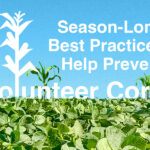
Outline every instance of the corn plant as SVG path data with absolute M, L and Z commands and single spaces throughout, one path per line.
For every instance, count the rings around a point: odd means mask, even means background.
M 27 42 L 23 42 L 23 44 L 20 44 L 20 37 L 23 32 L 32 21 L 23 21 L 23 17 L 25 16 L 25 13 L 21 13 L 19 10 L 19 12 L 14 14 L 14 16 L 10 16 L 8 13 L 4 13 L 0 14 L 0 16 L 4 17 L 6 20 L 2 26 L 1 25 L 0 29 L 9 28 L 7 29 L 11 30 L 6 33 L 7 38 L 6 39 L 0 46 L 1 47 L 5 46 L 9 46 L 13 51 L 15 53 L 15 57 L 14 61 L 10 55 L 6 55 L 5 58 L 6 62 L 7 62 L 4 66 L 9 69 L 13 74 L 14 72 L 15 78 L 15 96 L 18 97 L 19 97 L 19 78 L 26 72 L 30 69 L 35 70 L 35 68 L 31 62 L 28 62 L 25 66 L 20 69 L 20 67 L 19 63 L 24 56 L 29 52 L 31 51 Z
M 141 82 L 144 87 L 146 87 L 150 86 L 150 75 L 148 75 L 144 74 L 144 76 L 137 79 L 136 86 L 140 80 L 140 82 Z M 150 92 L 150 90 L 148 90 L 146 94 L 146 98 L 149 99 L 150 97 L 149 98 Z
M 59 67 L 55 65 L 49 66 L 51 67 L 46 67 L 41 64 L 41 62 L 39 62 L 39 66 L 41 67 L 36 67 L 36 70 L 31 70 L 27 72 L 27 76 L 29 76 L 30 73 L 36 75 L 38 78 L 41 83 L 42 81 L 43 86 L 48 86 L 48 83 L 56 78 L 59 78 L 57 79 L 61 80 L 61 78 L 59 74 Z M 45 89 L 44 92 L 43 99 L 45 99 L 46 93 Z M 51 77 L 50 74 L 53 70 L 53 74 Z M 52 87 L 51 90 L 52 91 L 53 91 Z M 37 87 L 36 85 L 35 87 Z

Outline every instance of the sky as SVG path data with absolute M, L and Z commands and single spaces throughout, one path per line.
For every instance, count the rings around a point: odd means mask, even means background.
M 81 0 L 38 0 L 35 1 L 31 0 L 14 0 L 8 1 L 4 0 L 0 0 L 0 13 L 7 12 L 12 15 L 16 12 L 21 11 L 26 13 L 25 20 L 34 20 L 30 25 L 25 31 L 21 37 L 21 42 L 28 42 L 30 47 L 32 51 L 26 55 L 24 59 L 20 62 L 21 67 L 30 60 L 36 67 L 39 61 L 46 66 L 50 66 L 55 64 L 61 68 L 61 61 L 62 57 L 71 57 L 74 59 L 83 59 L 83 57 L 87 57 L 89 59 L 94 59 L 98 61 L 99 66 L 98 70 L 89 75 L 86 71 L 71 71 L 67 70 L 65 71 L 61 70 L 60 73 L 63 80 L 58 84 L 62 87 L 68 85 L 74 87 L 74 88 L 82 85 L 87 87 L 94 86 L 98 85 L 100 90 L 96 93 L 96 97 L 102 98 L 107 96 L 106 90 L 109 83 L 117 80 L 123 83 L 125 87 L 132 85 L 135 85 L 136 79 L 144 74 L 144 73 L 149 74 L 149 70 L 145 71 L 138 70 L 134 71 L 130 70 L 126 71 L 115 71 L 112 69 L 105 71 L 102 68 L 103 58 L 108 56 L 116 59 L 139 60 L 146 59 L 144 60 L 149 60 L 149 53 L 117 53 L 112 54 L 108 53 L 101 53 L 99 50 L 91 54 L 88 50 L 84 53 L 79 52 L 77 53 L 72 53 L 70 52 L 64 53 L 60 51 L 56 53 L 49 52 L 49 46 L 48 42 L 50 38 L 56 38 L 62 41 L 76 41 L 82 39 L 86 41 L 92 38 L 97 38 L 101 40 L 126 41 L 124 40 L 129 39 L 135 38 L 140 41 L 148 41 L 149 34 L 134 34 L 130 35 L 120 34 L 106 34 L 102 35 L 98 33 L 94 34 L 63 34 L 58 33 L 57 29 L 58 29 L 57 23 L 61 20 L 65 20 L 71 23 L 72 22 L 79 24 L 80 23 L 107 23 L 105 24 L 114 22 L 117 24 L 121 24 L 124 20 L 128 20 L 128 22 L 132 25 L 139 22 L 144 24 L 150 22 L 150 10 L 149 8 L 150 4 L 150 0 L 121 0 Z M 0 86 L 8 85 L 9 86 L 14 87 L 14 75 L 7 69 L 2 66 L 5 62 L 5 57 L 7 54 L 14 55 L 12 50 L 8 47 L 2 47 L 0 50 Z M 32 85 L 39 85 L 38 79 L 34 76 L 27 77 L 24 74 L 20 79 L 21 84 L 20 86 L 24 85 L 28 87 Z M 5 31 L 0 31 L 0 44 L 5 38 Z M 118 94 L 121 91 L 115 87 L 114 91 L 114 95 Z M 5 19 L 0 18 L 0 25 L 2 25 Z M 50 87 L 52 84 L 50 82 Z

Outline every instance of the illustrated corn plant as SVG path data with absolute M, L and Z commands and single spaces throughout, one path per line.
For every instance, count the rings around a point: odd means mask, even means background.
M 140 82 L 141 82 L 144 87 L 146 87 L 150 86 L 150 75 L 148 75 L 144 74 L 144 76 L 137 79 L 136 86 L 140 80 Z M 150 94 L 150 90 L 148 90 L 146 94 L 146 98 L 149 99 L 150 97 L 149 98 Z
M 5 59 L 7 63 L 4 65 L 3 66 L 7 67 L 15 76 L 15 96 L 18 97 L 19 97 L 19 79 L 24 73 L 30 69 L 35 70 L 35 68 L 31 62 L 28 62 L 25 66 L 20 69 L 20 67 L 19 63 L 24 56 L 31 51 L 27 42 L 25 42 L 22 44 L 20 44 L 20 37 L 23 32 L 32 21 L 23 21 L 23 17 L 25 16 L 25 13 L 21 13 L 19 10 L 19 12 L 14 14 L 14 16 L 9 15 L 8 13 L 4 13 L 0 14 L 0 16 L 4 17 L 6 20 L 2 26 L 1 25 L 0 30 L 5 28 L 9 28 L 7 29 L 11 30 L 6 33 L 7 38 L 6 39 L 0 46 L 1 47 L 5 46 L 9 46 L 13 51 L 15 53 L 15 57 L 14 62 L 10 55 L 6 55 L 5 58 Z
M 59 78 L 57 79 L 61 80 L 61 78 L 59 74 L 59 67 L 55 65 L 49 66 L 51 67 L 46 67 L 41 64 L 41 62 L 39 62 L 39 66 L 41 67 L 35 67 L 36 69 L 28 71 L 27 73 L 27 77 L 30 73 L 36 75 L 38 78 L 41 83 L 42 81 L 42 85 L 44 86 L 48 86 L 48 83 L 56 78 Z M 44 92 L 43 98 L 45 99 L 46 93 L 45 89 Z M 52 76 L 50 76 L 50 74 L 53 70 Z M 51 90 L 53 91 L 52 87 Z

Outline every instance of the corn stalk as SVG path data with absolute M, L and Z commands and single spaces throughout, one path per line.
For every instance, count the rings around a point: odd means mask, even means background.
M 22 44 L 20 44 L 20 37 L 23 32 L 32 21 L 23 21 L 23 16 L 25 16 L 25 13 L 21 13 L 20 10 L 17 14 L 16 12 L 13 17 L 8 14 L 9 13 L 4 13 L 0 14 L 0 16 L 4 17 L 6 20 L 2 26 L 1 25 L 0 30 L 5 29 L 3 28 L 7 28 L 11 31 L 6 32 L 7 39 L 6 37 L 5 41 L 0 45 L 0 47 L 7 46 L 8 46 L 14 51 L 15 55 L 15 59 L 14 61 L 10 55 L 6 55 L 5 57 L 6 63 L 5 65 L 2 65 L 7 68 L 14 74 L 15 78 L 15 97 L 19 97 L 19 80 L 22 75 L 29 70 L 36 70 L 36 69 L 32 63 L 30 61 L 20 69 L 19 61 L 20 63 L 21 59 L 23 59 L 25 55 L 31 51 L 31 50 L 29 47 L 27 42 L 25 42 Z

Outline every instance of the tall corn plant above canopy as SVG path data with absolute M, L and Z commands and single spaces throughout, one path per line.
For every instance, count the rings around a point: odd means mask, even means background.
M 39 67 L 36 67 L 36 70 L 31 70 L 27 72 L 27 77 L 30 73 L 37 76 L 40 82 L 42 82 L 43 86 L 48 86 L 49 82 L 55 80 L 56 78 L 60 79 L 58 80 L 61 81 L 61 78 L 59 74 L 60 71 L 58 66 L 54 65 L 47 67 L 43 66 L 40 61 L 39 63 Z M 46 92 L 44 89 L 44 93 L 43 98 L 45 98 Z M 53 75 L 51 76 L 50 72 L 51 74 L 51 71 Z M 51 90 L 53 90 L 52 87 Z
M 136 84 L 137 86 L 138 84 L 139 80 L 140 81 L 144 87 L 150 87 L 150 75 L 148 75 L 144 74 L 144 76 L 137 79 Z M 150 97 L 150 90 L 147 90 L 146 95 L 147 99 L 149 99 Z

